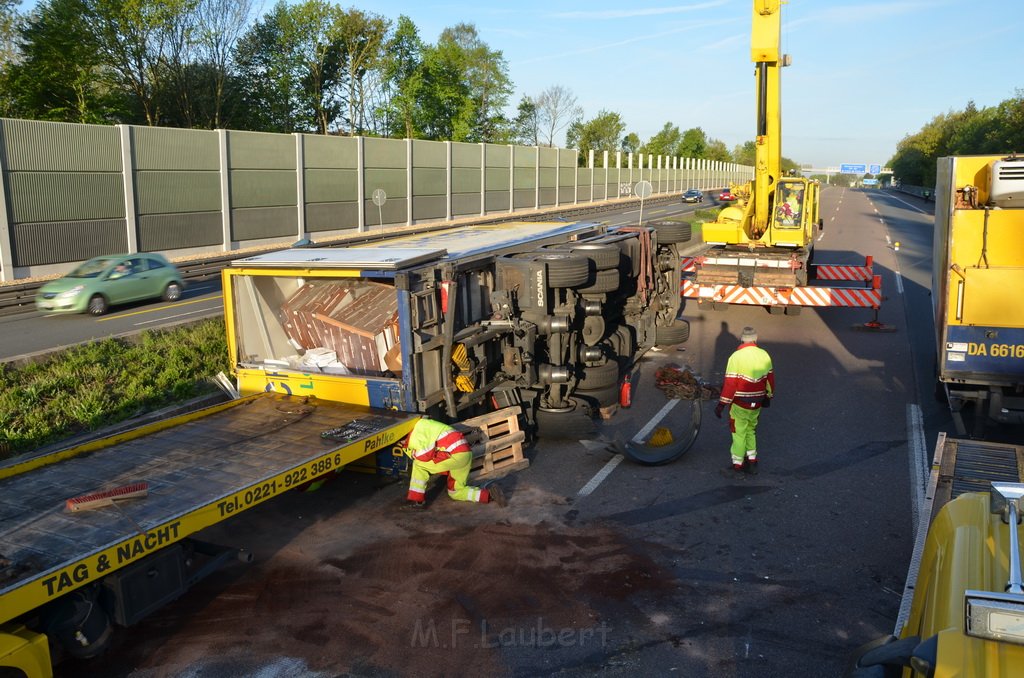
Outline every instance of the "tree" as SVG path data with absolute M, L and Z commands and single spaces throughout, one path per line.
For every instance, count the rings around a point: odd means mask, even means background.
M 681 142 L 681 136 L 679 128 L 667 121 L 661 130 L 653 136 L 648 141 L 640 150 L 646 154 L 657 156 L 671 156 L 675 155 Z
M 621 144 L 623 152 L 628 153 L 636 153 L 640 151 L 641 147 L 641 141 L 637 133 L 631 132 L 624 137 Z
M 553 85 L 543 91 L 533 100 L 537 110 L 538 125 L 543 134 L 542 138 L 546 140 L 546 145 L 550 147 L 554 145 L 555 136 L 569 125 L 581 119 L 583 112 L 571 90 L 560 85 Z
M 423 85 L 419 90 L 417 99 L 423 134 L 429 139 L 449 139 L 455 141 L 486 142 L 507 138 L 508 134 L 508 122 L 503 113 L 513 87 L 507 75 L 507 65 L 501 52 L 492 50 L 480 39 L 474 26 L 470 24 L 459 24 L 443 31 L 437 44 L 424 48 L 423 71 Z
M 172 31 L 172 44 L 167 63 L 168 75 L 167 79 L 165 113 L 168 122 L 184 127 L 221 128 L 232 113 L 226 110 L 232 103 L 237 85 L 232 68 L 232 55 L 253 14 L 253 0 L 196 0 L 189 11 L 181 14 Z
M 338 14 L 336 28 L 344 71 L 347 94 L 346 100 L 348 113 L 346 122 L 348 130 L 351 134 L 361 134 L 366 128 L 366 77 L 370 70 L 381 66 L 380 59 L 391 22 L 379 15 L 352 8 Z
M 16 61 L 18 54 L 16 42 L 20 17 L 16 7 L 20 4 L 20 0 L 0 0 L 0 71 Z
M 183 14 L 191 10 L 196 0 L 84 0 L 83 22 L 95 38 L 105 68 L 112 72 L 116 83 L 133 98 L 145 123 L 153 126 L 160 122 L 158 95 L 165 72 L 164 66 L 169 60 L 175 28 L 180 22 Z
M 527 96 L 523 96 L 517 108 L 517 115 L 512 124 L 511 142 L 519 144 L 533 146 L 539 145 L 539 119 L 538 110 L 533 100 Z
M 423 45 L 415 25 L 407 16 L 403 15 L 398 18 L 394 32 L 387 41 L 383 52 L 381 72 L 384 101 L 376 114 L 383 117 L 382 126 L 384 132 L 392 136 L 414 138 L 418 132 L 416 121 L 417 103 L 423 83 Z
M 688 129 L 682 133 L 682 137 L 676 149 L 676 154 L 683 157 L 692 158 L 705 158 L 708 145 L 708 141 L 705 132 L 699 127 Z
M 622 141 L 625 125 L 618 113 L 602 110 L 590 121 L 577 121 L 571 124 L 567 131 L 567 146 L 576 148 L 579 152 L 581 159 L 589 156 L 589 151 L 593 150 L 597 153 L 605 151 L 613 152 L 621 148 Z
M 129 108 L 107 79 L 99 44 L 80 19 L 87 10 L 84 0 L 52 0 L 38 6 L 37 10 L 26 19 L 19 32 L 20 60 L 8 66 L 4 90 L 10 98 L 10 113 L 22 117 L 45 120 L 84 123 L 119 122 L 122 118 L 130 116 Z
M 756 147 L 755 142 L 751 140 L 738 145 L 734 149 L 732 155 L 733 161 L 741 165 L 750 166 L 754 166 L 756 162 Z
M 706 149 L 706 157 L 709 159 L 729 163 L 734 162 L 732 154 L 730 154 L 724 142 L 717 139 L 709 139 Z

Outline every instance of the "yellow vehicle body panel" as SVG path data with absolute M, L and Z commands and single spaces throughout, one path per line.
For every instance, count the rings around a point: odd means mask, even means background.
M 33 632 L 20 624 L 13 623 L 0 626 L 0 667 L 14 668 L 23 672 L 27 678 L 49 678 L 52 674 L 52 666 L 49 651 L 48 640 L 45 635 Z
M 237 368 L 237 377 L 239 392 L 244 396 L 267 391 L 271 391 L 300 396 L 310 395 L 325 400 L 361 405 L 370 405 L 366 380 L 358 377 L 290 372 L 273 372 L 259 369 Z
M 988 492 L 972 492 L 960 496 L 944 505 L 937 513 L 928 531 L 909 618 L 900 637 L 919 636 L 922 640 L 939 635 L 936 678 L 959 676 L 1009 677 L 1024 675 L 1024 646 L 987 640 L 965 635 L 964 592 L 968 590 L 1002 591 L 1009 577 L 1009 530 L 998 515 L 990 514 Z M 917 675 L 908 668 L 903 674 L 908 678 Z M 1018 525 L 1018 534 L 1024 540 L 1024 533 Z

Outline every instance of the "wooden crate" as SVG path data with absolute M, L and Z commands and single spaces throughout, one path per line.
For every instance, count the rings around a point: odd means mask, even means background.
M 471 446 L 474 458 L 471 473 L 471 479 L 492 479 L 529 467 L 529 460 L 524 457 L 522 447 L 525 440 L 525 432 L 520 429 L 519 420 L 522 409 L 518 406 L 512 406 L 454 424 L 455 428 L 463 432 Z

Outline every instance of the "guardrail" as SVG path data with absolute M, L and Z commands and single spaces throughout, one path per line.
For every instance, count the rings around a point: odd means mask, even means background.
M 229 253 L 174 262 L 187 286 L 192 283 L 205 281 L 219 276 L 222 269 L 232 261 L 260 252 L 288 249 L 291 245 L 254 250 L 238 250 Z M 449 229 L 463 224 L 444 221 L 409 227 L 389 228 L 384 230 L 366 231 L 319 242 L 313 242 L 305 247 L 333 247 L 369 243 L 397 233 L 412 234 Z M 0 317 L 34 311 L 34 298 L 39 288 L 50 279 L 0 285 Z M 533 213 L 529 215 L 507 215 L 475 220 L 470 223 L 499 223 L 511 221 L 535 221 L 545 219 L 558 219 L 613 210 L 633 202 L 640 203 L 636 198 L 610 204 L 578 206 L 545 213 Z M 678 194 L 654 196 L 645 201 L 645 205 L 662 204 L 678 200 Z

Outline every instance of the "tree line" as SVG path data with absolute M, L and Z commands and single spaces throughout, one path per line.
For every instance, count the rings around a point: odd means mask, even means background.
M 280 1 L 260 16 L 253 0 L 43 0 L 28 13 L 18 13 L 18 0 L 0 0 L 0 117 L 97 124 L 128 124 L 201 129 L 223 128 L 285 133 L 294 132 L 554 146 L 564 132 L 567 146 L 581 150 L 581 162 L 590 152 L 617 151 L 706 159 L 753 165 L 753 141 L 729 150 L 722 141 L 708 137 L 699 126 L 684 130 L 670 122 L 644 142 L 615 111 L 602 110 L 588 120 L 570 88 L 555 84 L 510 106 L 514 86 L 503 53 L 484 42 L 473 24 L 461 23 L 444 29 L 434 44 L 424 40 L 412 19 L 403 15 L 394 20 L 355 7 L 346 9 L 325 0 Z
M 897 151 L 889 163 L 896 178 L 905 184 L 916 186 L 935 186 L 937 159 L 944 156 L 981 154 L 992 155 L 1024 152 L 1024 89 L 1017 89 L 1014 96 L 994 106 L 979 108 L 970 100 L 964 110 L 937 115 L 918 132 L 904 137 L 897 146 Z

